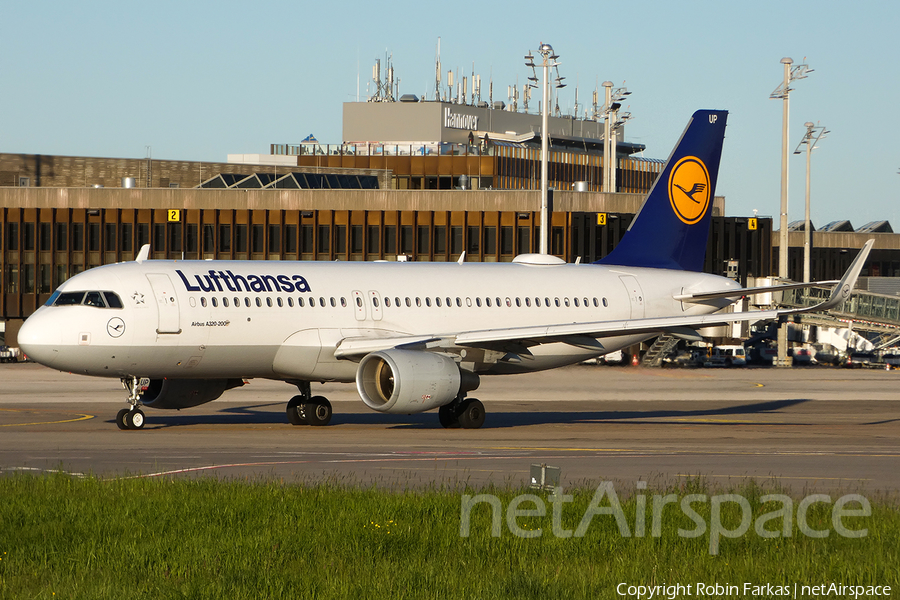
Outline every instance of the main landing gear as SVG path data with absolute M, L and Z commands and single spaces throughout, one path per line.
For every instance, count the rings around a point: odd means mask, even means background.
M 293 425 L 303 425 L 324 426 L 329 424 L 332 416 L 332 405 L 324 396 L 311 396 L 310 382 L 302 381 L 293 383 L 300 389 L 300 394 L 291 398 L 286 407 L 287 420 Z
M 117 414 L 116 419 L 116 423 L 119 429 L 124 430 L 138 430 L 143 428 L 145 423 L 145 418 L 144 414 L 138 407 L 142 391 L 140 378 L 132 377 L 131 379 L 123 378 L 122 383 L 129 392 L 128 402 L 131 407 L 120 410 Z
M 439 420 L 441 425 L 445 428 L 455 428 L 478 429 L 484 424 L 486 415 L 482 402 L 474 398 L 466 398 L 460 395 L 452 402 L 439 408 Z

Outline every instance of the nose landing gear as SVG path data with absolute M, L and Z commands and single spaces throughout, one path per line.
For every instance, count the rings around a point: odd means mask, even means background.
M 129 396 L 127 400 L 131 408 L 126 408 L 119 411 L 116 416 L 116 424 L 120 430 L 138 430 L 143 428 L 145 423 L 145 418 L 144 414 L 138 407 L 143 390 L 141 384 L 141 379 L 136 377 L 122 379 L 123 386 L 129 391 Z

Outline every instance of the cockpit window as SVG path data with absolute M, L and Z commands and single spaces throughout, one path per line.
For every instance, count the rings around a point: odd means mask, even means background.
M 86 292 L 80 291 L 82 292 L 64 292 L 59 294 L 54 305 L 56 306 L 77 305 L 82 304 Z
M 110 308 L 119 309 L 123 308 L 122 302 L 118 295 L 113 292 L 105 291 L 103 294 L 107 304 Z
M 105 303 L 100 292 L 96 291 L 87 292 L 84 301 L 85 305 L 97 307 L 101 308 L 105 308 Z
M 63 292 L 55 291 L 46 304 L 48 306 L 60 306 L 83 305 L 101 308 L 105 308 L 122 309 L 124 306 L 119 296 L 113 292 L 105 291 L 93 291 Z

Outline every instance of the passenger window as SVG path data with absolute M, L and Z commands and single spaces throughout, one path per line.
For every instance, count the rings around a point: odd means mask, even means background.
M 476 297 L 475 300 L 476 306 L 480 308 L 482 305 L 481 299 L 480 297 Z
M 251 302 L 249 298 L 250 297 L 245 297 L 244 300 L 244 305 L 249 308 L 251 306 Z
M 554 299 L 555 305 L 556 307 L 560 307 L 560 301 L 558 297 Z
M 486 296 L 485 301 L 487 307 L 491 307 L 492 306 L 492 302 L 490 298 L 491 297 L 487 297 Z
M 229 307 L 229 301 L 227 297 L 223 297 L 222 301 L 223 303 L 223 307 Z
M 529 297 L 526 297 L 525 300 L 526 307 L 530 307 L 531 305 L 531 301 Z
M 578 298 L 576 298 L 578 297 L 574 298 L 574 303 L 575 307 L 580 307 L 580 302 Z
M 356 299 L 356 303 L 357 307 L 362 307 L 363 304 L 362 301 L 361 297 L 357 296 Z
M 395 306 L 397 307 L 401 307 L 401 301 L 399 297 L 395 297 Z
M 299 307 L 304 307 L 305 303 L 303 297 L 299 297 L 297 301 Z
M 257 307 L 261 307 L 262 305 L 261 299 L 260 297 L 256 297 L 255 301 Z
M 421 300 L 418 296 L 417 298 L 416 296 L 415 301 L 417 307 L 421 307 Z
M 206 307 L 207 305 L 207 301 L 205 297 L 201 297 L 200 299 L 200 303 L 202 307 Z
M 268 307 L 272 307 L 273 305 L 272 300 L 269 296 L 267 299 L 266 297 L 266 303 Z
M 500 298 L 498 297 L 494 299 L 496 300 L 496 306 L 498 307 L 502 307 L 502 303 Z
M 407 307 L 411 307 L 411 301 L 409 297 L 406 297 L 405 299 L 405 303 Z
M 324 297 L 320 297 L 319 300 L 320 306 L 322 307 L 326 307 L 326 302 Z
M 541 307 L 541 299 L 538 297 L 536 297 L 535 300 L 535 306 L 537 307 Z
M 96 291 L 86 292 L 84 303 L 85 305 L 94 307 L 105 308 L 105 305 L 101 293 Z
M 119 309 L 123 308 L 122 302 L 118 295 L 113 292 L 103 292 L 104 297 L 108 306 L 114 309 Z
M 472 301 L 470 297 L 467 297 L 466 300 L 466 305 L 467 307 L 471 307 L 472 305 Z
M 544 298 L 546 307 L 551 307 L 551 303 L 549 298 L 547 297 Z
M 379 305 L 378 298 L 373 296 L 372 298 L 373 306 L 377 308 L 379 307 Z M 334 301 L 332 298 L 332 303 L 334 303 Z
M 430 297 L 426 297 L 425 299 L 425 303 L 427 307 L 431 307 L 431 301 Z
M 342 296 L 340 300 L 342 308 L 343 307 L 346 307 L 347 305 L 346 299 L 343 297 Z
M 584 298 L 583 301 L 584 307 L 589 307 L 589 305 L 588 298 Z
M 512 305 L 511 300 L 508 296 L 505 300 L 505 301 L 507 307 L 511 307 Z
M 461 307 L 462 305 L 461 299 L 460 297 L 456 297 L 456 303 L 457 307 Z
M 211 299 L 211 303 L 213 307 L 217 307 L 218 306 L 218 302 L 216 297 L 212 297 Z
M 288 296 L 287 301 L 289 307 L 293 307 L 294 305 L 293 298 Z
M 593 305 L 594 307 L 598 307 L 599 305 L 598 300 L 595 296 L 593 299 Z
M 442 306 L 442 302 L 440 297 L 436 297 L 435 300 L 436 305 L 437 307 L 441 307 Z
M 564 299 L 564 303 L 566 307 L 569 307 L 570 305 L 569 299 L 567 297 L 565 298 Z
M 515 300 L 516 305 L 517 307 L 521 307 L 521 299 L 517 297 Z
M 331 297 L 330 299 L 330 303 L 332 307 L 336 307 L 336 301 L 334 297 Z M 377 305 L 377 299 L 376 301 L 376 307 Z
M 278 307 L 283 307 L 283 299 L 280 297 L 279 296 L 276 300 Z
M 385 305 L 385 307 L 391 307 L 391 300 L 389 297 L 385 297 L 384 301 Z
M 608 307 L 608 302 L 606 297 L 603 297 L 602 300 L 603 307 Z

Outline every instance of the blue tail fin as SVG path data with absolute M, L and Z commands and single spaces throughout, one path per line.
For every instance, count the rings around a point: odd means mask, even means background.
M 728 112 L 702 110 L 694 113 L 679 141 L 623 238 L 610 254 L 596 264 L 675 269 L 693 271 L 702 270 L 707 244 L 712 207 Z

